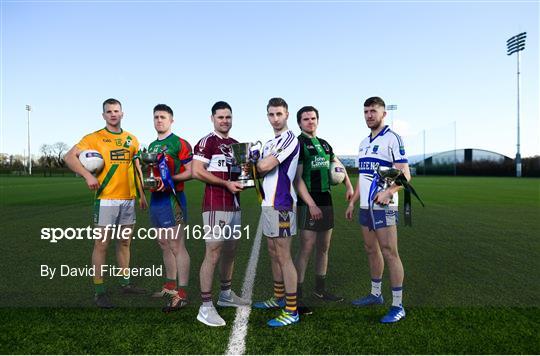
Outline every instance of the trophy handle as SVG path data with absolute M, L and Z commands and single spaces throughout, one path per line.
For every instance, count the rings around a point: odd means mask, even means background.
M 256 143 L 251 143 L 250 151 L 254 149 L 254 147 L 258 145 L 260 147 L 256 148 L 260 151 L 262 147 L 262 145 L 261 141 L 257 140 L 259 141 L 254 142 Z

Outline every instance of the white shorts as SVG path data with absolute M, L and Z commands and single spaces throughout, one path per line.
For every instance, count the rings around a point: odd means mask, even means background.
M 98 226 L 117 225 L 132 225 L 136 223 L 135 206 L 135 200 L 133 199 L 124 200 L 118 199 L 111 200 L 97 199 L 94 204 L 93 223 Z
M 272 207 L 263 206 L 261 216 L 262 222 L 263 234 L 268 237 L 288 237 L 296 235 L 296 206 L 294 206 L 292 211 L 276 210 Z
M 207 211 L 202 213 L 203 219 L 203 230 L 206 237 L 205 242 L 221 241 L 236 241 L 235 236 L 238 236 L 241 230 L 241 211 Z

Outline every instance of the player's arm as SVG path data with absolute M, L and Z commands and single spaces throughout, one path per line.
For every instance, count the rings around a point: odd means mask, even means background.
M 271 155 L 259 160 L 256 165 L 257 171 L 261 177 L 265 175 L 277 166 L 278 166 L 280 162 L 277 158 L 272 155 Z
M 173 181 L 176 183 L 190 180 L 193 178 L 192 173 L 192 162 L 194 161 L 190 161 L 184 164 L 185 170 L 182 172 L 172 176 Z
M 178 154 L 178 158 L 181 162 L 185 169 L 183 172 L 177 174 L 172 176 L 173 181 L 176 183 L 190 180 L 193 178 L 192 171 L 192 163 L 193 157 L 191 145 L 187 141 L 180 139 L 181 146 L 182 148 Z
M 233 181 L 224 180 L 216 176 L 207 170 L 208 164 L 207 163 L 195 158 L 192 162 L 192 177 L 208 184 L 220 186 L 224 187 L 234 194 L 242 191 L 241 183 Z
M 374 201 L 378 204 L 385 205 L 389 204 L 394 194 L 403 188 L 401 185 L 393 184 L 389 188 L 384 191 L 379 192 L 375 197 Z M 402 171 L 406 179 L 410 182 L 411 178 L 410 171 L 408 163 L 394 163 L 394 167 Z
M 81 150 L 75 145 L 65 154 L 64 159 L 68 168 L 85 179 L 88 187 L 91 190 L 97 190 L 100 186 L 99 182 L 96 177 L 95 177 L 87 170 L 83 166 L 78 158 L 81 152 Z
M 346 187 L 346 192 L 345 197 L 347 201 L 350 201 L 354 193 L 354 189 L 351 182 L 346 169 L 345 170 L 345 178 L 343 182 L 343 183 Z M 343 165 L 335 155 L 334 154 L 333 162 L 337 162 Z
M 301 199 L 305 202 L 309 209 L 311 218 L 314 220 L 318 220 L 322 218 L 322 212 L 320 208 L 316 204 L 312 198 L 302 177 L 303 171 L 303 164 L 298 164 L 295 179 L 294 181 L 297 192 Z

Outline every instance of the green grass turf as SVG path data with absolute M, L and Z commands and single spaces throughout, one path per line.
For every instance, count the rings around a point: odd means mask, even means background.
M 538 278 L 540 263 L 539 221 L 540 213 L 540 179 L 417 177 L 413 182 L 428 206 L 424 209 L 414 202 L 413 228 L 399 226 L 400 251 L 406 274 L 404 302 L 408 313 L 406 320 L 396 325 L 382 325 L 377 322 L 387 308 L 353 309 L 349 301 L 369 291 L 369 274 L 358 225 L 343 218 L 345 205 L 341 186 L 334 193 L 336 223 L 327 281 L 329 288 L 345 296 L 346 302 L 329 306 L 308 297 L 306 301 L 315 307 L 315 314 L 304 317 L 300 324 L 273 331 L 264 325 L 276 312 L 253 310 L 250 317 L 246 353 L 539 353 L 540 285 Z M 63 241 L 53 244 L 39 239 L 41 227 L 84 227 L 90 224 L 92 195 L 87 191 L 82 180 L 73 178 L 21 178 L 1 177 L 0 184 L 2 224 L 0 230 L 2 260 L 0 314 L 3 321 L 0 327 L 0 353 L 221 353 L 225 351 L 234 315 L 234 309 L 219 310 L 228 324 L 225 328 L 209 328 L 195 321 L 198 305 L 198 273 L 204 250 L 204 242 L 191 239 L 187 244 L 192 263 L 189 292 L 193 302 L 184 310 L 166 316 L 159 310 L 164 301 L 141 297 L 126 298 L 119 295 L 116 280 L 106 280 L 113 301 L 123 308 L 110 311 L 95 310 L 92 306 L 92 287 L 90 278 L 67 277 L 50 280 L 39 276 L 39 265 L 90 264 L 92 241 Z M 253 190 L 243 195 L 243 221 L 251 225 L 251 239 L 240 244 L 233 284 L 240 289 L 256 229 L 259 209 Z M 161 253 L 155 240 L 135 240 L 132 246 L 132 266 L 147 266 L 161 263 Z M 263 239 L 253 299 L 267 298 L 271 292 L 271 279 L 265 243 Z M 188 182 L 187 187 L 191 224 L 201 224 L 200 211 L 202 184 Z M 136 284 L 157 291 L 162 280 L 147 277 L 135 279 Z M 309 264 L 304 290 L 308 296 L 313 287 L 313 263 Z M 148 226 L 147 214 L 138 212 L 138 226 Z M 388 306 L 391 296 L 386 275 L 383 290 Z M 111 248 L 109 263 L 115 263 L 114 252 Z

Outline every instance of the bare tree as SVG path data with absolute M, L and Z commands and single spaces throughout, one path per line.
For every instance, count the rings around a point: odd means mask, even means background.
M 69 150 L 69 146 L 66 143 L 62 142 L 58 142 L 52 145 L 52 151 L 54 158 L 57 167 L 64 167 L 65 165 L 64 157 L 65 153 Z
M 52 146 L 53 145 L 43 144 L 40 147 L 40 151 L 42 154 L 42 159 L 39 160 L 45 163 L 45 167 L 50 168 L 51 168 L 54 159 L 53 158 L 54 156 Z

